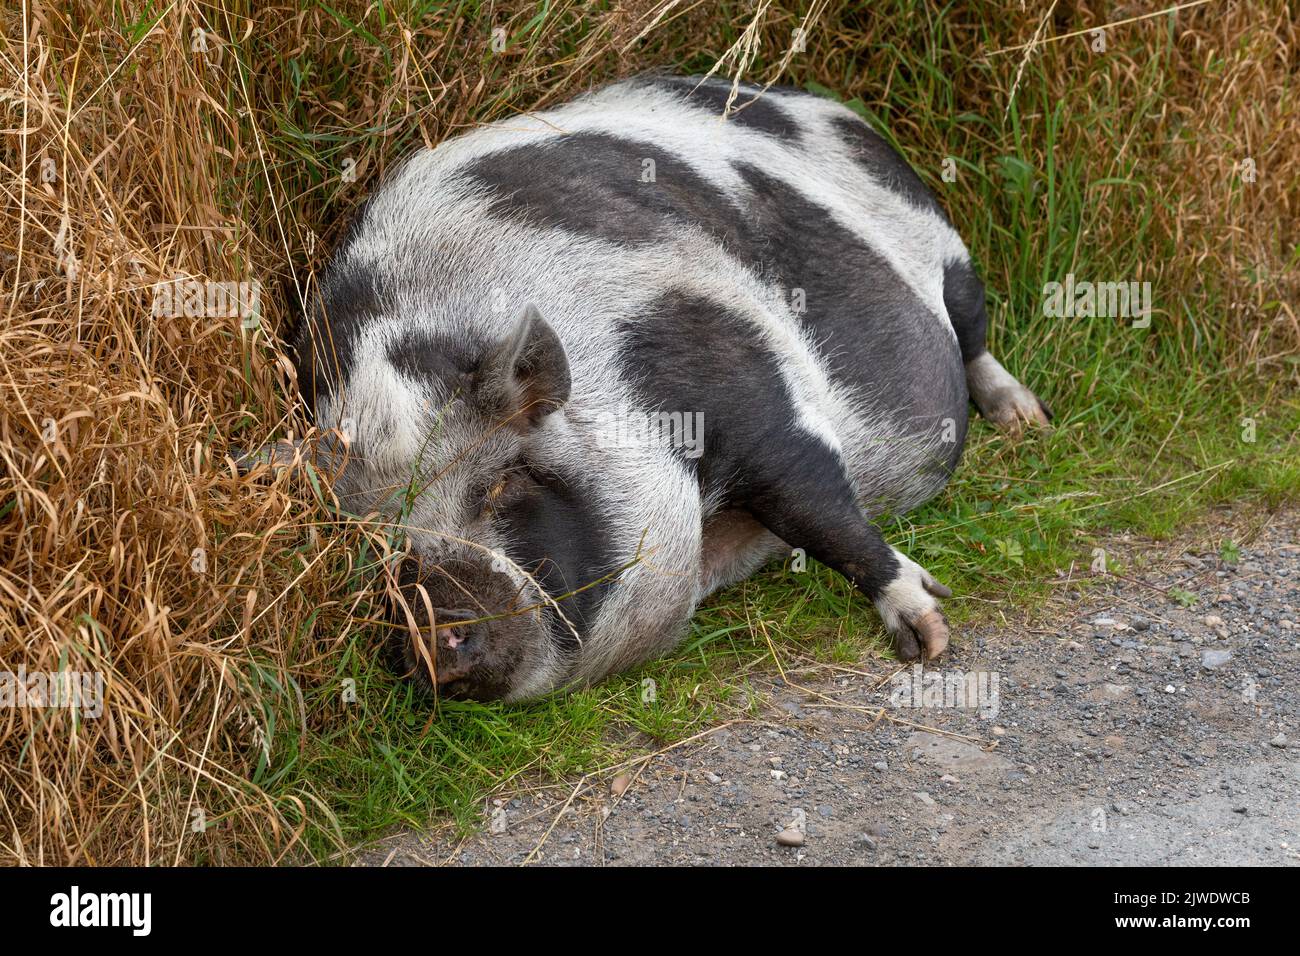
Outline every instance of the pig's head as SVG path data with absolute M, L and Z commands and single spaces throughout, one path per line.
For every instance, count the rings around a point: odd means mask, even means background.
M 336 475 L 333 486 L 345 510 L 360 516 L 376 510 L 405 530 L 407 553 L 395 575 L 400 600 L 392 601 L 390 646 L 400 671 L 444 696 L 480 699 L 522 699 L 563 684 L 579 649 L 585 620 L 595 613 L 604 584 L 588 587 L 609 571 L 593 489 L 572 459 L 563 409 L 572 388 L 564 344 L 531 305 L 509 331 L 447 338 L 418 325 L 386 329 L 382 335 L 362 336 L 350 346 L 346 374 L 316 401 L 316 423 L 341 435 L 323 464 Z
M 559 470 L 546 440 L 560 422 L 552 420 L 570 396 L 570 375 L 563 345 L 546 321 L 530 306 L 509 335 L 453 356 L 445 346 L 436 360 L 427 352 L 413 358 L 426 380 L 433 365 L 439 381 L 431 391 L 421 453 L 410 456 L 421 462 L 422 486 L 406 485 L 407 532 L 410 549 L 399 574 L 401 600 L 394 603 L 392 648 L 400 669 L 448 696 L 482 699 L 522 697 L 547 688 L 563 675 L 565 651 L 574 648 L 580 623 L 569 618 L 577 606 L 562 596 L 585 583 L 577 528 L 568 528 L 581 493 L 573 477 Z

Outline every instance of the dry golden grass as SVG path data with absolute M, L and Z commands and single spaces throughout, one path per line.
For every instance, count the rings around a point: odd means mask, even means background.
M 669 0 L 604 4 L 559 0 L 533 33 L 496 56 L 487 48 L 493 25 L 517 33 L 539 10 L 518 0 L 431 11 L 412 23 L 371 3 L 343 2 L 335 8 L 365 33 L 308 4 L 173 2 L 150 30 L 120 20 L 105 0 L 47 0 L 6 12 L 0 52 L 4 182 L 0 216 L 0 671 L 97 671 L 106 676 L 105 714 L 85 721 L 68 709 L 0 708 L 0 859 L 29 864 L 260 862 L 296 858 L 303 821 L 330 817 L 309 791 L 270 790 L 258 775 L 271 712 L 295 713 L 303 737 L 338 718 L 338 712 L 307 712 L 297 688 L 329 679 L 345 644 L 364 631 L 374 596 L 355 573 L 362 537 L 383 552 L 383 529 L 325 523 L 314 486 L 300 476 L 241 481 L 223 458 L 229 447 L 305 429 L 283 343 L 303 290 L 365 188 L 414 145 L 433 144 L 479 121 L 558 101 L 578 89 L 655 64 L 708 65 L 742 39 L 725 72 L 745 62 L 757 37 L 766 64 L 778 63 L 800 18 L 787 3 L 723 6 Z M 1189 9 L 1176 19 L 1176 95 L 1109 128 L 1066 125 L 1054 148 L 1085 157 L 1090 176 L 1122 176 L 1125 163 L 1164 162 L 1139 201 L 1178 256 L 1139 264 L 1168 289 L 1209 283 L 1239 308 L 1207 320 L 1225 324 L 1227 362 L 1273 368 L 1300 344 L 1294 265 L 1300 174 L 1296 21 L 1285 0 L 1242 0 Z M 927 83 L 886 46 L 925 36 L 925 25 L 874 15 L 865 3 L 817 3 L 807 51 L 792 58 L 785 78 L 815 81 L 874 106 Z M 1049 5 L 1005 0 L 948 16 L 968 59 L 943 61 L 956 101 L 916 105 L 1000 118 L 1023 53 L 984 53 L 1029 42 Z M 1043 44 L 1015 95 L 1046 82 L 1050 99 L 1087 83 L 1098 95 L 1141 74 L 1140 45 L 1171 29 L 1165 18 L 1115 28 L 1113 53 L 1099 68 L 1080 41 Z M 263 283 L 261 326 L 246 330 L 237 318 L 150 316 L 154 290 L 176 275 Z M 934 163 L 963 144 L 937 141 L 924 115 L 893 112 L 894 133 Z M 1101 22 L 1105 5 L 1069 4 L 1042 33 L 1047 37 Z M 1087 223 L 1089 245 L 1124 244 L 1125 215 L 1097 216 Z M 959 223 L 981 217 L 975 192 L 949 202 Z M 1260 172 L 1253 189 L 1238 189 L 1238 166 L 1249 155 Z M 221 825 L 196 842 L 192 825 L 198 810 Z M 339 178 L 347 159 L 356 161 L 356 183 Z M 195 29 L 205 29 L 209 51 L 194 51 Z M 971 125 L 971 149 L 989 133 Z

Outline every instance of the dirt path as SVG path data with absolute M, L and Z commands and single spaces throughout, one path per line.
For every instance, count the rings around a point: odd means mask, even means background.
M 884 660 L 870 660 L 852 671 L 821 668 L 757 685 L 765 697 L 760 718 L 728 725 L 610 777 L 522 795 L 486 808 L 484 831 L 464 841 L 445 834 L 398 834 L 361 854 L 369 865 L 542 863 L 554 865 L 947 864 L 1299 864 L 1300 845 L 1300 511 L 1275 516 L 1237 514 L 1170 545 L 1115 539 L 1107 548 L 1130 571 L 1082 595 L 1063 577 L 1059 603 L 1034 623 L 968 631 L 938 668 L 915 672 Z M 1221 561 L 1217 548 L 1224 538 L 1248 542 L 1233 565 Z

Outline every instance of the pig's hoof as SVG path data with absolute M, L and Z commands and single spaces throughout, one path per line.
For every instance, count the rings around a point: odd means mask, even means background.
M 1000 389 L 986 400 L 986 404 L 980 405 L 981 413 L 996 426 L 1014 437 L 1018 437 L 1026 424 L 1048 428 L 1052 417 L 1050 410 L 1034 393 L 1024 386 L 1017 383 L 1012 387 Z
M 952 592 L 938 581 L 923 568 L 895 550 L 899 565 L 898 575 L 885 589 L 876 603 L 886 628 L 894 637 L 899 660 L 914 661 L 924 655 L 927 660 L 933 660 L 945 650 L 949 642 L 949 630 L 937 599 L 951 597 Z
M 1036 395 L 1011 374 L 986 350 L 966 364 L 966 374 L 969 393 L 983 416 L 1001 429 L 1018 437 L 1025 423 L 1047 426 L 1052 416 L 1050 411 Z
M 925 660 L 934 660 L 948 647 L 950 633 L 945 619 L 941 611 L 934 610 L 925 613 L 914 621 L 903 619 L 900 628 L 894 632 L 897 654 L 900 660 L 907 662 L 918 660 L 924 652 Z

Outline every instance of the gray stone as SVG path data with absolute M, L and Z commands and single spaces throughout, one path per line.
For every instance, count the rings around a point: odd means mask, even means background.
M 1201 663 L 1204 668 L 1209 669 L 1216 669 L 1228 663 L 1232 657 L 1232 651 L 1224 649 L 1206 649 L 1201 652 Z
M 915 759 L 950 773 L 1003 772 L 1012 769 L 1012 763 L 998 754 L 984 751 L 970 743 L 926 732 L 914 732 L 905 743 L 904 748 Z

